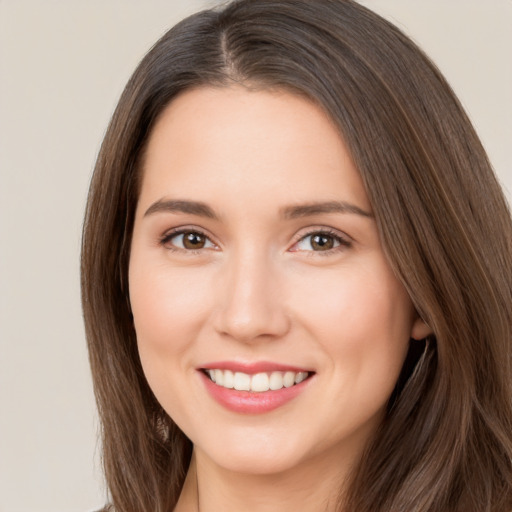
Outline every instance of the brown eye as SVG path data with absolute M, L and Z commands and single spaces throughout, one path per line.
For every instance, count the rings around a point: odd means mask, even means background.
M 311 239 L 310 243 L 313 250 L 316 251 L 325 251 L 333 248 L 335 244 L 334 236 L 325 234 L 319 233 L 317 234 L 311 235 Z
M 201 249 L 205 247 L 206 241 L 206 237 L 200 233 L 194 232 L 183 233 L 183 245 L 185 249 Z
M 336 233 L 328 231 L 315 231 L 317 232 L 312 232 L 302 238 L 296 243 L 292 249 L 293 251 L 312 252 L 323 252 L 327 253 L 339 249 L 347 248 L 351 246 L 351 242 Z
M 162 245 L 169 249 L 179 249 L 189 251 L 215 248 L 215 246 L 209 238 L 201 232 L 195 231 L 176 231 L 165 236 L 161 241 Z

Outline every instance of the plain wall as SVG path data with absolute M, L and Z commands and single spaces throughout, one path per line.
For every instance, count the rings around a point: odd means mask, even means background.
M 96 442 L 97 425 L 82 324 L 79 295 L 79 249 L 82 217 L 90 176 L 106 125 L 124 85 L 140 58 L 161 34 L 183 16 L 215 1 L 197 0 L 0 0 L 0 453 L 0 512 L 83 512 L 100 507 L 105 495 L 99 465 L 99 449 Z M 466 107 L 506 189 L 512 192 L 512 123 L 512 0 L 368 0 L 361 2 L 392 20 L 421 45 L 440 67 Z

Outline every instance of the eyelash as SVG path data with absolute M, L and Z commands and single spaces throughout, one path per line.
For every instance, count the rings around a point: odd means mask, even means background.
M 333 230 L 322 228 L 312 230 L 300 236 L 294 243 L 292 247 L 297 246 L 300 242 L 304 241 L 308 238 L 318 235 L 333 239 L 337 245 L 329 249 L 321 251 L 308 250 L 303 251 L 297 250 L 291 252 L 306 252 L 310 256 L 316 255 L 323 256 L 327 256 L 351 247 L 353 243 L 348 238 Z
M 173 251 L 185 252 L 189 254 L 199 254 L 205 248 L 195 249 L 187 249 L 174 246 L 170 243 L 172 239 L 181 235 L 192 234 L 200 235 L 210 242 L 211 244 L 215 246 L 210 237 L 205 233 L 201 230 L 196 228 L 178 228 L 165 233 L 164 235 L 160 240 L 160 244 L 168 250 Z
M 304 250 L 291 249 L 291 252 L 307 252 L 309 256 L 317 255 L 326 256 L 351 247 L 352 243 L 349 239 L 332 230 L 323 228 L 312 230 L 302 235 L 293 243 L 292 248 L 308 238 L 317 235 L 332 238 L 337 245 L 324 251 Z M 206 248 L 194 249 L 187 249 L 174 246 L 170 243 L 172 239 L 181 235 L 190 234 L 194 234 L 202 236 L 214 246 L 216 246 L 209 236 L 201 230 L 196 228 L 178 228 L 166 233 L 160 240 L 160 245 L 165 246 L 166 250 L 184 252 L 192 255 L 201 253 Z

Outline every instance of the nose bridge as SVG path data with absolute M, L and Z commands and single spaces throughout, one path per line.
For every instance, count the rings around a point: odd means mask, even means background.
M 276 265 L 268 253 L 256 247 L 245 247 L 234 251 L 226 261 L 220 284 L 222 291 L 216 323 L 216 327 L 219 332 L 242 341 L 249 341 L 264 337 L 276 337 L 281 336 L 288 330 L 288 320 L 278 287 L 277 270 Z

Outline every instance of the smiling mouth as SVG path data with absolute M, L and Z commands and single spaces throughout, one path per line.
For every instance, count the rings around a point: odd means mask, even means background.
M 260 393 L 268 391 L 276 391 L 285 388 L 289 388 L 301 383 L 311 376 L 313 372 L 308 372 L 302 371 L 298 372 L 288 371 L 284 372 L 282 371 L 264 372 L 253 374 L 249 374 L 241 372 L 234 372 L 230 370 L 214 369 L 203 369 L 203 371 L 208 378 L 219 387 L 241 391 L 246 391 Z

